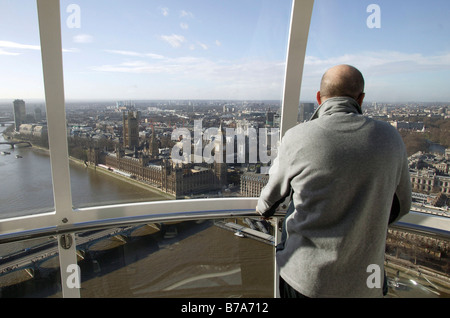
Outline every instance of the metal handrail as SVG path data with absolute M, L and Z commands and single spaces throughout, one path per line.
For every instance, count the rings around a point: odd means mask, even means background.
M 103 229 L 111 227 L 118 227 L 148 223 L 156 223 L 212 219 L 219 219 L 237 217 L 259 218 L 254 209 L 243 209 L 228 209 L 214 210 L 184 211 L 164 213 L 156 213 L 140 215 L 128 216 L 105 219 L 92 220 L 59 226 L 52 226 L 23 231 L 18 231 L 10 233 L 0 234 L 0 244 L 50 236 L 86 231 Z M 406 223 L 403 219 L 391 225 L 391 228 L 406 230 L 441 238 L 450 239 L 450 232 L 443 228 L 435 228 L 421 225 L 410 221 L 418 221 L 413 217 L 417 217 L 418 213 L 410 212 L 410 220 L 406 216 Z M 274 218 L 283 218 L 285 215 L 285 211 L 281 209 L 275 213 Z M 418 218 L 440 218 L 432 215 L 425 215 L 421 214 Z
M 62 226 L 55 226 L 42 228 L 38 228 L 33 230 L 21 231 L 10 233 L 0 234 L 0 244 L 8 243 L 26 240 L 78 232 L 97 230 L 113 227 L 119 227 L 149 223 L 158 223 L 184 221 L 211 219 L 219 219 L 237 217 L 248 217 L 253 218 L 258 217 L 254 210 L 246 209 L 240 210 L 226 210 L 204 211 L 181 212 L 153 214 L 106 219 L 96 220 L 71 224 Z M 282 217 L 284 213 L 277 213 L 274 217 Z
M 141 205 L 127 204 L 111 207 L 106 206 L 81 209 L 77 212 L 95 212 L 88 220 L 83 217 L 78 219 L 82 221 L 64 225 L 58 225 L 33 229 L 34 230 L 18 231 L 10 233 L 0 234 L 0 244 L 15 242 L 46 237 L 58 236 L 59 256 L 61 260 L 68 255 L 61 255 L 66 252 L 64 244 L 68 235 L 72 242 L 70 236 L 81 232 L 97 230 L 101 230 L 109 228 L 121 228 L 131 226 L 137 226 L 141 224 L 175 222 L 235 218 L 252 218 L 257 219 L 262 218 L 252 209 L 248 208 L 249 202 L 253 204 L 253 200 L 244 200 L 245 204 L 240 200 L 233 205 L 228 205 L 231 209 L 214 210 L 180 211 L 173 210 L 179 205 L 173 204 L 168 207 L 171 212 L 159 213 L 155 206 L 150 203 Z M 443 238 L 448 240 L 450 237 L 450 232 L 446 231 L 448 222 L 450 222 L 450 218 L 447 218 L 441 228 L 433 228 L 421 225 L 421 222 L 429 225 L 439 221 L 426 222 L 426 218 L 433 218 L 436 216 L 430 215 L 416 215 L 413 214 L 390 226 L 392 228 L 405 230 L 427 235 L 437 238 Z M 280 219 L 285 217 L 285 210 L 279 209 L 271 220 L 272 226 L 275 226 L 274 240 L 270 242 L 275 247 L 280 237 Z M 102 210 L 113 211 L 116 217 L 93 219 L 99 212 L 105 212 Z M 274 272 L 274 297 L 278 297 L 278 270 L 276 266 Z M 70 294 L 71 290 L 64 289 L 63 292 L 64 297 L 80 297 L 79 290 L 76 290 L 74 295 Z M 212 202 L 210 201 L 200 200 L 202 204 L 195 202 L 190 207 L 189 204 L 184 205 L 186 209 L 194 207 L 201 208 L 203 204 Z M 138 207 L 136 215 L 130 214 L 128 210 L 134 207 Z M 117 217 L 117 210 L 123 209 L 124 217 Z M 147 214 L 142 213 L 143 209 L 147 209 L 153 207 Z M 71 244 L 75 256 L 75 245 Z M 241 202 L 244 208 L 238 208 Z M 61 269 L 64 265 L 61 261 Z M 413 220 L 413 224 L 408 222 Z M 222 204 L 222 200 L 218 200 Z

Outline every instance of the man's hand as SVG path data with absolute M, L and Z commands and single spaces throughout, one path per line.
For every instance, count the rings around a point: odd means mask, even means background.
M 264 216 L 264 214 L 260 212 L 257 206 L 256 206 L 255 210 L 258 215 L 262 217 L 263 220 L 270 220 L 270 217 L 268 217 Z

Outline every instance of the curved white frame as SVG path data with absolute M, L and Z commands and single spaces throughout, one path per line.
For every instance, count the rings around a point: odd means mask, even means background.
M 83 209 L 73 209 L 70 185 L 69 160 L 68 156 L 64 86 L 61 35 L 60 0 L 37 0 L 43 70 L 46 101 L 49 143 L 55 210 L 51 212 L 0 220 L 0 235 L 18 231 L 31 231 L 36 228 L 59 227 L 64 227 L 72 224 L 106 218 L 117 218 L 127 216 L 144 215 L 160 211 L 162 205 L 166 211 L 206 211 L 211 210 L 211 204 L 218 206 L 222 200 L 215 199 L 197 200 L 167 201 L 157 202 L 124 204 Z M 310 22 L 314 0 L 293 0 L 288 50 L 286 64 L 286 71 L 281 120 L 282 134 L 296 123 L 304 61 Z M 227 200 L 227 208 L 234 206 L 246 209 L 252 209 L 256 206 L 254 198 L 245 199 L 236 198 Z

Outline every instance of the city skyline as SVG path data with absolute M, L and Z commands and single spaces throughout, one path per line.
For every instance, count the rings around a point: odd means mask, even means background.
M 189 2 L 176 0 L 170 1 L 63 1 L 61 3 L 61 16 L 65 85 L 66 100 L 147 100 L 168 99 L 281 100 L 291 7 L 291 1 L 263 1 Z M 401 4 L 388 1 L 327 1 L 315 1 L 306 55 L 301 100 L 313 101 L 324 70 L 336 64 L 353 64 L 361 70 L 366 80 L 366 100 L 383 102 L 449 102 L 450 96 L 446 84 L 450 74 L 450 45 L 447 40 L 450 29 L 447 19 L 450 9 L 450 2 L 441 0 L 424 3 L 416 0 Z M 0 79 L 0 100 L 13 100 L 17 98 L 28 100 L 43 99 L 44 95 L 36 6 L 34 0 L 23 3 L 1 0 L 0 5 L 0 67 L 4 72 Z M 370 26 L 368 21 L 375 12 L 369 10 L 371 3 L 379 7 L 379 28 Z

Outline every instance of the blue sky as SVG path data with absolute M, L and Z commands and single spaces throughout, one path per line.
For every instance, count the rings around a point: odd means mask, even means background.
M 158 99 L 281 99 L 291 6 L 288 0 L 61 0 L 61 13 L 64 60 L 65 92 L 67 99 L 100 99 L 123 100 Z M 450 79 L 450 0 L 411 1 L 371 0 L 316 0 L 310 29 L 301 100 L 313 100 L 323 72 L 333 65 L 344 63 L 356 65 L 366 77 L 366 100 L 385 102 L 412 101 L 437 101 L 450 102 L 448 83 Z M 0 0 L 0 100 L 20 98 L 27 99 L 44 98 L 40 57 L 36 7 L 35 0 Z M 380 10 L 380 28 L 369 28 L 366 21 L 374 12 L 366 12 L 369 4 L 377 4 Z M 72 20 L 74 11 L 66 12 L 71 4 L 76 4 L 80 11 L 79 19 Z

